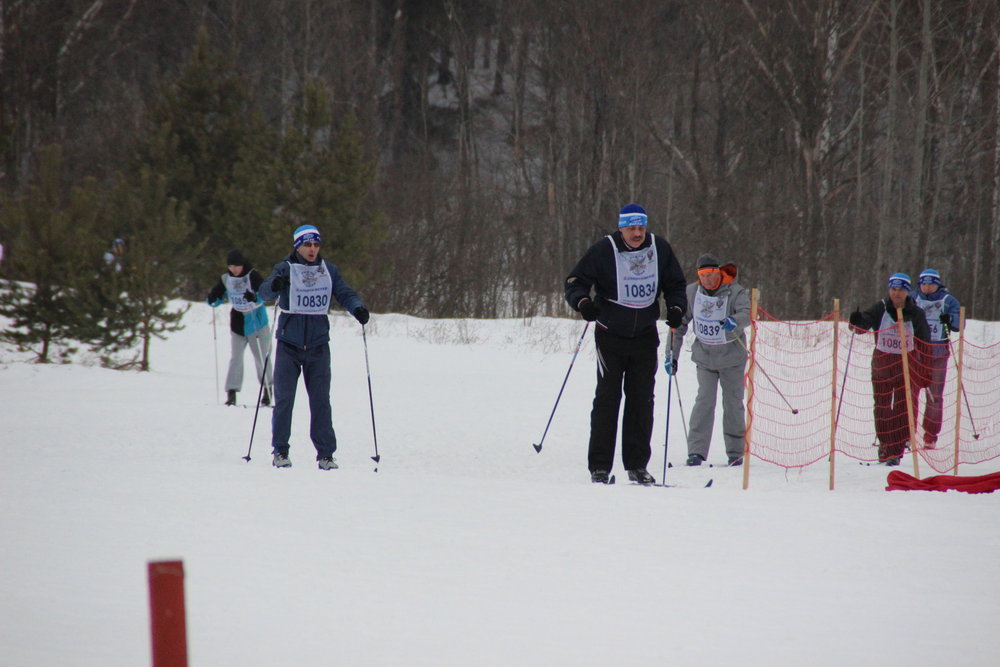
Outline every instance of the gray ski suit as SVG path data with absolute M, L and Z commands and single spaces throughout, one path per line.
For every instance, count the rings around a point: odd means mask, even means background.
M 692 348 L 691 358 L 696 366 L 699 387 L 690 419 L 688 442 L 688 455 L 697 454 L 707 460 L 713 431 L 718 387 L 722 387 L 723 421 L 723 435 L 726 452 L 730 461 L 743 456 L 745 427 L 744 396 L 744 375 L 747 358 L 745 329 L 750 323 L 750 292 L 736 281 L 737 269 L 732 263 L 721 267 L 725 282 L 717 289 L 709 293 L 698 281 L 687 285 L 688 306 L 681 325 L 675 332 L 673 339 L 674 359 L 678 358 L 684 336 L 693 322 L 696 335 Z M 733 317 L 738 325 L 733 331 L 725 332 L 719 322 L 727 317 Z

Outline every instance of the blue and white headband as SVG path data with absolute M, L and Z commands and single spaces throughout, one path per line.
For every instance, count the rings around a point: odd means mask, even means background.
M 937 270 L 933 269 L 926 269 L 920 273 L 919 280 L 919 284 L 931 284 L 939 286 L 943 286 L 943 283 Z
M 628 204 L 622 208 L 619 215 L 618 226 L 619 229 L 634 226 L 647 226 L 647 215 L 644 209 L 640 206 L 636 204 Z
M 904 273 L 894 273 L 889 277 L 888 284 L 889 289 L 900 289 L 911 290 L 911 281 L 909 276 Z
M 293 234 L 293 245 L 296 250 L 306 241 L 313 241 L 317 243 L 321 243 L 321 237 L 318 229 L 312 225 L 303 225 L 298 227 Z

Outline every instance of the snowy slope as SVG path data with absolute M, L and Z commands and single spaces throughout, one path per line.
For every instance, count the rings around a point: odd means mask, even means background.
M 691 488 L 642 488 L 622 483 L 609 487 L 590 484 L 586 468 L 588 419 L 593 387 L 593 343 L 588 335 L 540 454 L 530 446 L 540 438 L 583 324 L 572 320 L 430 321 L 398 315 L 375 315 L 366 330 L 382 463 L 375 469 L 361 328 L 349 316 L 334 316 L 334 413 L 341 470 L 323 473 L 314 466 L 304 389 L 297 400 L 289 471 L 270 468 L 268 411 L 262 411 L 248 464 L 244 461 L 255 411 L 219 405 L 210 308 L 195 304 L 186 317 L 187 328 L 153 347 L 151 374 L 114 372 L 86 364 L 37 366 L 0 347 L 0 411 L 5 457 L 0 476 L 0 665 L 142 665 L 150 660 L 146 561 L 179 557 L 185 561 L 189 651 L 192 665 L 541 665 L 572 664 L 775 665 L 996 664 L 1000 611 L 1000 495 L 884 491 L 886 469 L 846 463 L 837 469 L 838 490 L 830 493 L 824 466 L 788 471 L 754 461 L 751 488 L 743 492 L 738 468 L 684 468 L 683 426 L 675 402 L 671 420 L 668 481 Z M 651 473 L 661 477 L 666 384 L 661 373 Z M 685 408 L 692 407 L 697 383 L 685 351 L 678 380 Z M 218 313 L 218 368 L 222 376 L 228 355 L 224 316 Z M 1000 465 L 964 466 L 962 474 L 994 473 Z M 718 435 L 709 461 L 725 460 Z M 254 402 L 249 382 L 240 399 Z

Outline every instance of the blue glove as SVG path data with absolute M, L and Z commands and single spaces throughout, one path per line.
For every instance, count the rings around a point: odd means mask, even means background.
M 736 329 L 738 325 L 735 319 L 731 315 L 723 320 L 722 319 L 719 323 L 723 330 L 727 332 L 730 332 Z
M 664 367 L 667 375 L 671 376 L 676 374 L 678 366 L 678 359 L 670 356 L 667 356 L 664 361 Z

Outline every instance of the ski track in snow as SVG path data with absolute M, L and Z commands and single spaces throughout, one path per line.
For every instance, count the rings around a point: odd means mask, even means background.
M 151 373 L 118 372 L 84 364 L 37 366 L 9 348 L 0 346 L 0 416 L 7 460 L 0 470 L 0 665 L 148 665 L 150 650 L 146 562 L 179 558 L 185 565 L 189 654 L 191 665 L 535 665 L 660 664 L 825 665 L 946 664 L 993 665 L 999 652 L 1000 580 L 994 557 L 1000 547 L 1000 494 L 884 492 L 887 469 L 839 458 L 836 492 L 828 491 L 826 465 L 788 471 L 752 459 L 750 490 L 741 490 L 743 469 L 722 467 L 721 408 L 709 461 L 720 467 L 686 468 L 683 426 L 673 399 L 667 480 L 681 489 L 630 485 L 616 462 L 617 485 L 592 485 L 585 466 L 594 377 L 592 336 L 587 336 L 540 453 L 534 453 L 583 325 L 570 319 L 428 321 L 400 315 L 374 315 L 367 332 L 381 463 L 375 466 L 361 329 L 348 315 L 333 315 L 333 403 L 340 471 L 318 471 L 309 438 L 305 387 L 298 387 L 289 470 L 270 468 L 270 409 L 260 411 L 249 464 L 245 460 L 257 393 L 247 380 L 239 400 L 252 409 L 225 408 L 216 386 L 210 308 L 194 303 L 183 330 L 153 344 Z M 659 374 L 651 472 L 661 482 L 667 382 Z M 693 407 L 697 380 L 685 346 L 678 378 L 686 410 Z M 218 344 L 219 378 L 224 380 L 229 345 Z M 962 467 L 966 475 L 996 472 L 1000 464 Z M 225 332 L 224 308 L 215 325 Z

